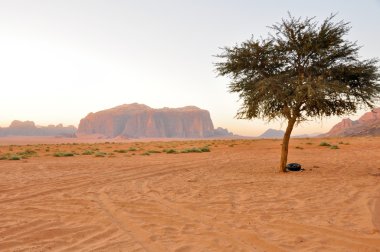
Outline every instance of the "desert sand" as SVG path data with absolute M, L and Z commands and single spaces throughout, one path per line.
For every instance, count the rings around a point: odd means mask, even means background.
M 1 144 L 0 155 L 7 156 L 30 154 L 27 159 L 15 160 L 0 160 L 0 251 L 242 251 L 380 251 L 380 138 L 365 138 L 319 139 L 291 139 L 289 162 L 300 162 L 305 170 L 300 172 L 277 173 L 281 140 L 218 140 L 196 141 L 48 144 L 10 145 Z M 211 152 L 168 154 L 161 151 L 171 149 L 179 150 L 208 146 Z M 334 149 L 318 145 L 323 141 L 336 145 L 340 148 Z M 54 153 L 71 153 L 75 156 L 55 157 Z

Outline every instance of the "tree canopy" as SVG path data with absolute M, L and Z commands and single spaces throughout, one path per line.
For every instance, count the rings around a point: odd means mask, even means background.
M 310 118 L 337 115 L 342 115 L 356 112 L 358 108 L 365 107 L 373 108 L 379 98 L 380 91 L 378 65 L 378 59 L 371 59 L 361 60 L 358 54 L 360 48 L 356 42 L 351 42 L 345 39 L 350 29 L 349 23 L 342 21 L 334 22 L 335 15 L 330 16 L 320 23 L 313 18 L 295 18 L 289 14 L 289 18 L 269 27 L 271 31 L 267 38 L 256 39 L 252 38 L 234 46 L 222 48 L 223 52 L 217 56 L 221 61 L 215 63 L 216 69 L 220 76 L 228 76 L 231 80 L 229 87 L 230 92 L 238 93 L 242 103 L 241 107 L 237 114 L 238 118 L 247 119 L 260 118 L 268 121 L 279 118 L 287 120 L 289 137 L 294 125 Z
M 217 56 L 224 61 L 216 63 L 216 68 L 219 74 L 229 76 L 232 80 L 229 86 L 231 92 L 238 92 L 243 103 L 237 117 L 249 119 L 256 118 L 268 119 L 297 117 L 299 121 L 312 117 L 339 115 L 355 112 L 359 106 L 373 107 L 380 92 L 379 77 L 377 70 L 378 59 L 360 60 L 358 54 L 359 46 L 354 42 L 347 41 L 343 38 L 351 28 L 343 21 L 333 23 L 333 14 L 319 25 L 313 17 L 304 19 L 291 17 L 270 27 L 273 32 L 265 39 L 251 39 L 233 47 L 225 47 L 223 53 Z

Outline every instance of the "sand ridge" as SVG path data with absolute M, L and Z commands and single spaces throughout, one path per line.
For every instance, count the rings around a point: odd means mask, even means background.
M 282 174 L 277 172 L 280 140 L 228 140 L 153 142 L 46 144 L 0 146 L 0 155 L 7 153 L 19 153 L 28 149 L 36 151 L 37 155 L 21 160 L 0 160 L 0 251 L 235 251 L 380 251 L 379 207 L 380 191 L 380 138 L 347 138 L 343 139 L 291 139 L 289 161 L 299 162 L 306 168 L 304 172 Z M 181 150 L 206 146 L 210 147 L 211 152 L 167 154 L 162 150 L 169 149 Z M 318 145 L 322 140 L 340 146 L 336 150 Z M 55 152 L 73 152 L 77 154 L 71 157 L 54 157 Z M 98 156 L 81 154 L 91 148 L 106 155 Z M 131 150 L 132 146 L 135 151 L 115 152 L 115 150 Z M 151 149 L 162 152 L 147 154 Z

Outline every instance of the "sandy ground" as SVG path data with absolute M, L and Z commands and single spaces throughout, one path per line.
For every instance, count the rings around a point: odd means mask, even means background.
M 380 251 L 380 138 L 351 138 L 347 139 L 291 139 L 289 162 L 300 162 L 306 171 L 283 174 L 276 172 L 279 160 L 280 140 L 248 140 L 168 142 L 67 144 L 0 146 L 0 155 L 18 155 L 22 152 L 37 153 L 37 155 L 21 160 L 0 160 L 0 251 L 236 251 Z M 210 146 L 211 152 L 170 154 L 162 153 L 145 154 L 149 150 L 180 149 Z M 71 152 L 79 154 L 71 157 L 54 157 L 53 153 Z M 321 140 L 338 145 L 340 149 L 319 146 Z M 138 150 L 121 153 L 113 150 L 126 150 L 132 147 Z M 80 155 L 87 150 L 96 151 L 91 155 Z

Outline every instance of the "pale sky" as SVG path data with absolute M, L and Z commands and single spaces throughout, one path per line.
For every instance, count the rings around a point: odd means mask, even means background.
M 79 120 L 89 113 L 128 103 L 139 102 L 154 108 L 194 105 L 210 111 L 215 127 L 221 126 L 237 134 L 253 136 L 260 134 L 268 128 L 285 129 L 285 123 L 277 122 L 267 123 L 259 120 L 247 121 L 233 118 L 240 105 L 236 94 L 229 93 L 227 87 L 229 79 L 217 77 L 213 63 L 219 60 L 212 56 L 221 52 L 220 47 L 235 45 L 252 37 L 266 37 L 269 31 L 267 27 L 287 16 L 288 10 L 295 16 L 315 16 L 321 21 L 332 13 L 338 13 L 336 21 L 342 20 L 350 22 L 352 27 L 348 39 L 361 45 L 360 55 L 364 58 L 380 57 L 380 0 L 358 0 L 316 1 L 294 0 L 282 1 L 212 0 L 144 0 L 126 1 L 108 0 L 49 0 L 45 1 L 31 0 L 0 0 L 0 127 L 8 126 L 12 120 L 33 120 L 37 125 L 59 124 L 78 126 Z M 304 123 L 294 130 L 294 134 L 326 132 L 342 118 L 329 118 Z M 354 120 L 359 116 L 351 116 Z

